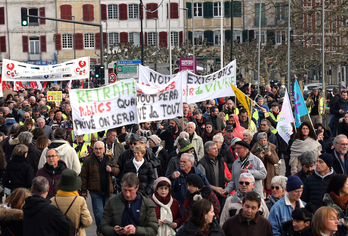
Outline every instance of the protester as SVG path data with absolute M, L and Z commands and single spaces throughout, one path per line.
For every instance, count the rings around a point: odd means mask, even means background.
M 272 193 L 269 198 L 266 204 L 270 212 L 272 206 L 279 200 L 284 197 L 286 191 L 287 177 L 283 176 L 274 176 L 271 181 L 271 187 Z
M 204 143 L 208 141 L 212 141 L 212 140 L 215 130 L 211 122 L 207 122 L 205 125 L 204 129 L 203 130 L 202 136 L 203 142 Z
M 216 134 L 213 136 L 213 140 L 216 144 L 218 149 L 218 155 L 222 157 L 226 166 L 227 166 L 228 170 L 231 170 L 234 160 L 234 155 L 229 149 L 228 150 L 226 145 L 224 145 L 224 139 L 222 135 Z
M 315 163 L 316 165 L 317 159 L 317 154 L 313 152 L 309 151 L 305 151 L 307 152 L 303 152 L 298 158 L 301 166 L 301 170 L 294 175 L 296 175 L 300 178 L 302 182 L 304 182 L 306 178 L 314 173 Z
M 331 132 L 325 128 L 323 124 L 319 123 L 318 123 L 313 127 L 317 130 L 321 130 L 323 133 L 322 145 L 323 149 L 322 151 L 326 153 L 332 153 L 333 145 L 333 141 L 330 136 L 331 136 Z M 348 119 L 347 120 L 348 122 Z
M 40 155 L 41 158 L 42 151 L 50 144 L 50 140 L 46 137 L 45 136 L 41 136 L 36 140 L 35 147 L 35 148 L 39 150 L 41 154 Z
M 158 222 L 158 236 L 176 236 L 176 230 L 181 226 L 182 222 L 182 216 L 179 205 L 178 201 L 171 196 L 170 192 L 171 186 L 171 182 L 168 178 L 164 177 L 159 177 L 154 183 L 154 187 L 155 191 L 151 198 L 151 199 L 156 205 L 155 212 L 156 210 L 156 215 Z
M 204 149 L 203 142 L 202 138 L 197 135 L 195 131 L 196 127 L 196 124 L 193 122 L 189 122 L 188 121 L 186 130 L 189 135 L 189 139 L 193 146 L 197 155 L 198 161 L 204 156 Z
M 169 152 L 167 153 L 171 153 L 174 149 L 173 150 L 174 145 L 173 145 L 175 140 L 177 136 L 181 133 L 182 129 L 179 125 L 179 121 L 180 122 L 178 118 L 172 118 L 170 122 L 168 128 L 168 129 L 161 133 L 161 131 L 165 128 L 161 125 L 160 124 L 159 128 L 156 133 L 159 137 L 160 139 L 165 141 L 165 149 Z
M 334 141 L 334 149 L 333 154 L 332 154 L 334 158 L 333 167 L 334 171 L 338 174 L 348 174 L 348 153 L 347 155 L 348 147 L 348 139 L 346 135 L 340 134 L 335 137 L 333 143 Z
M 339 222 L 337 218 L 337 211 L 334 209 L 330 207 L 323 206 L 316 211 L 313 217 L 311 228 L 315 236 L 321 236 L 326 235 L 324 236 L 342 235 L 346 235 L 344 234 L 336 234 L 338 227 Z
M 252 131 L 248 129 L 246 129 L 243 133 L 243 141 L 247 142 L 251 147 L 254 147 L 253 136 L 254 135 Z
M 160 161 L 161 165 L 157 167 L 157 170 L 158 176 L 165 176 L 165 175 L 169 161 L 169 156 L 167 152 L 163 147 L 161 144 L 161 140 L 156 134 L 149 136 L 148 141 L 149 146 L 151 149 L 156 159 L 157 159 Z
M 312 121 L 312 124 L 315 125 L 318 123 L 323 123 L 322 120 L 322 115 L 325 114 L 325 108 L 324 99 L 322 95 L 320 94 L 319 93 L 317 86 L 315 89 L 314 87 L 312 91 L 309 95 L 306 102 L 306 105 L 308 109 L 308 112 Z

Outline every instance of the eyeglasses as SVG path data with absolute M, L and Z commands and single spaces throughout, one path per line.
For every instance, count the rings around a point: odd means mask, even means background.
M 239 181 L 240 186 L 241 185 L 245 184 L 246 186 L 250 185 L 250 182 Z
M 52 156 L 47 156 L 47 159 L 55 158 L 57 155 L 50 155 Z
M 98 148 L 96 147 L 93 149 L 98 150 L 102 150 L 104 148 L 102 147 Z
M 129 145 L 137 145 L 137 143 L 131 142 L 130 141 Z
M 262 126 L 267 126 L 267 124 L 259 124 Z
M 271 186 L 272 191 L 274 189 L 279 190 L 281 188 L 278 186 Z

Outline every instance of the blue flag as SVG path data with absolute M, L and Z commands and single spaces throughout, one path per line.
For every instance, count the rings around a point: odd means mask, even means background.
M 301 91 L 298 83 L 296 79 L 295 81 L 294 88 L 294 117 L 295 115 L 296 128 L 298 128 L 301 124 L 301 122 L 300 117 L 301 117 L 308 114 L 308 111 Z

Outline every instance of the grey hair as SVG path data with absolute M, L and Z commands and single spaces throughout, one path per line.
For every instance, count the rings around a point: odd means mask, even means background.
M 180 137 L 184 138 L 184 139 L 189 141 L 189 134 L 185 131 L 181 131 L 183 132 L 180 132 L 179 136 L 176 138 L 175 143 L 174 145 L 177 146 L 178 144 L 179 139 Z
M 27 131 L 23 132 L 18 135 L 18 139 L 21 144 L 28 144 L 32 143 L 33 134 L 31 132 Z
M 251 179 L 252 183 L 255 183 L 255 179 L 253 175 L 250 173 L 244 173 L 240 174 L 239 180 L 242 176 L 243 177 L 246 178 Z
M 271 181 L 271 185 L 275 184 L 279 184 L 282 188 L 284 190 L 286 189 L 287 179 L 287 177 L 283 176 L 274 176 Z
M 13 123 L 15 124 L 11 125 L 9 131 L 8 130 L 8 135 L 13 134 L 14 134 L 19 130 L 20 126 L 18 123 Z
M 139 137 L 140 141 L 142 141 L 146 143 L 147 142 L 147 138 L 145 136 L 141 136 Z
M 189 163 L 190 161 L 193 165 L 195 161 L 194 155 L 189 153 L 184 153 L 180 156 L 183 157 L 184 156 L 188 156 Z
M 205 151 L 210 151 L 211 147 L 211 146 L 216 145 L 216 142 L 212 141 L 207 141 L 204 145 L 204 151 L 207 152 Z
M 105 146 L 104 142 L 100 141 L 96 141 L 98 142 L 95 142 L 93 148 L 95 148 L 96 144 L 100 143 L 104 146 L 102 147 L 105 148 Z
M 4 111 L 5 110 L 11 111 L 10 110 L 8 107 L 4 107 Z
M 194 115 L 198 114 L 202 114 L 202 110 L 198 108 L 196 109 L 195 109 L 193 113 L 194 113 Z
M 243 131 L 243 135 L 246 134 L 247 134 L 252 138 L 253 137 L 253 133 L 252 130 L 246 129 Z
M 130 136 L 132 135 L 132 133 L 128 133 L 127 135 L 126 133 L 125 140 L 127 142 L 131 141 L 130 140 Z
M 41 195 L 47 192 L 47 191 L 49 184 L 48 180 L 45 177 L 41 176 L 36 176 L 32 181 L 32 186 L 33 194 L 37 195 Z
M 219 139 L 217 140 L 221 143 L 224 142 L 224 139 L 222 135 L 218 134 L 216 135 L 214 135 L 212 140 L 214 141 L 215 139 Z
M 271 122 L 269 120 L 265 119 L 264 119 L 260 121 L 262 122 L 266 122 L 268 126 L 271 126 Z
M 267 133 L 263 132 L 259 132 L 257 136 L 257 140 L 259 140 L 265 138 L 267 139 L 268 137 L 267 138 Z
M 337 144 L 339 143 L 339 139 L 342 138 L 346 138 L 347 140 L 347 136 L 343 134 L 339 134 L 341 135 L 338 135 L 335 137 L 333 142 Z
M 195 123 L 191 121 L 192 122 L 188 122 L 187 125 L 188 127 L 189 124 L 193 124 L 195 130 L 196 128 L 196 124 Z
M 45 121 L 45 119 L 41 117 L 40 116 L 37 120 L 37 121 L 41 120 Z
M 311 151 L 307 151 L 303 153 L 298 157 L 298 161 L 299 160 L 301 165 L 303 166 L 304 165 L 310 165 L 315 164 L 317 160 L 317 156 L 315 152 Z

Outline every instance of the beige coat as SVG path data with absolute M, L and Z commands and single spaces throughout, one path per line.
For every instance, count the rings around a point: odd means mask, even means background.
M 87 206 L 86 202 L 84 198 L 80 196 L 78 196 L 68 212 L 67 215 L 71 221 L 71 222 L 77 229 L 80 225 L 79 231 L 77 235 L 80 236 L 86 236 L 85 228 L 89 227 L 92 224 L 93 220 L 89 211 L 87 208 Z M 57 202 L 56 204 L 55 197 L 51 198 L 52 203 L 50 204 L 57 206 L 57 203 L 61 211 L 63 215 L 64 214 L 68 208 L 75 197 L 75 196 L 64 197 L 60 196 L 56 196 L 56 197 Z

